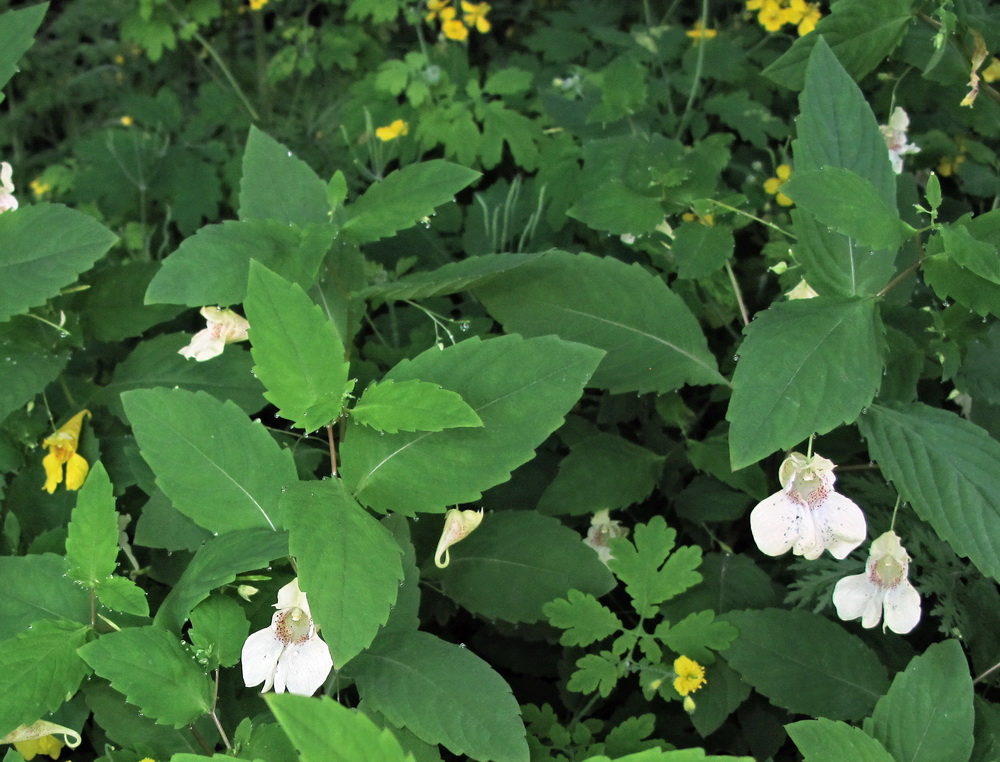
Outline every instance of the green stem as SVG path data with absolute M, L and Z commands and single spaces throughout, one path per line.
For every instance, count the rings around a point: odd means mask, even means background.
M 694 76 L 685 109 L 681 116 L 675 136 L 675 139 L 679 140 L 687 126 L 695 99 L 697 95 L 702 74 L 705 54 L 705 39 L 698 40 L 698 53 Z M 705 29 L 707 25 L 708 9 L 709 0 L 702 0 L 701 28 Z

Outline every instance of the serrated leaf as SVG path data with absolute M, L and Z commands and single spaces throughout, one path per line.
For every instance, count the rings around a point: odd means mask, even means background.
M 406 753 L 389 730 L 379 728 L 367 716 L 356 710 L 351 710 L 325 696 L 316 699 L 288 694 L 269 694 L 266 698 L 268 705 L 301 755 L 302 762 L 413 762 L 413 756 Z
M 208 666 L 211 670 L 219 666 L 232 667 L 240 660 L 242 647 L 249 632 L 249 623 L 241 605 L 234 599 L 221 594 L 216 594 L 203 601 L 190 612 L 191 625 L 188 636 L 193 646 L 208 656 Z
M 252 529 L 228 533 L 212 539 L 199 549 L 179 579 L 170 591 L 156 613 L 155 624 L 172 631 L 179 632 L 190 611 L 213 590 L 234 581 L 237 574 L 266 567 L 272 560 L 288 556 L 288 540 L 287 535 L 266 529 Z
M 701 581 L 702 577 L 696 570 L 701 562 L 701 549 L 696 546 L 685 546 L 675 549 L 676 530 L 668 528 L 662 516 L 655 516 L 648 523 L 637 525 L 634 531 L 634 543 L 625 537 L 611 539 L 609 544 L 613 557 L 608 563 L 608 567 L 626 586 L 626 591 L 632 599 L 633 607 L 640 616 L 647 617 L 653 613 L 654 606 L 678 595 Z
M 4 381 L 0 388 L 0 420 L 4 419 L 12 412 L 31 400 L 57 378 L 69 359 L 69 353 L 65 347 L 53 350 L 51 338 L 41 334 L 39 329 L 50 331 L 48 327 L 27 317 L 16 317 L 10 321 L 0 324 L 0 354 L 8 372 L 4 372 Z
M 709 649 L 716 651 L 723 651 L 729 648 L 731 643 L 738 636 L 738 632 L 728 621 L 716 619 L 714 611 L 709 610 L 692 613 L 674 625 L 664 620 L 656 629 L 655 634 L 665 645 L 676 653 L 685 655 L 702 663 L 710 663 L 714 658 Z
M 397 365 L 384 378 L 398 382 L 415 379 L 438 384 L 459 394 L 483 421 L 483 428 L 459 428 L 433 432 L 384 434 L 362 426 L 349 426 L 341 451 L 343 481 L 359 501 L 378 510 L 411 514 L 422 511 L 443 512 L 448 505 L 477 501 L 485 490 L 508 479 L 511 470 L 533 458 L 534 448 L 563 423 L 563 416 L 578 399 L 601 356 L 599 350 L 549 337 L 525 340 L 518 336 L 504 336 L 483 341 L 475 337 L 441 350 L 435 347 Z
M 622 668 L 621 661 L 608 651 L 602 651 L 598 654 L 589 654 L 576 661 L 577 670 L 572 674 L 567 684 L 567 690 L 586 694 L 598 692 L 602 698 L 609 696 L 621 676 Z
M 543 612 L 551 625 L 565 631 L 560 638 L 560 644 L 567 646 L 585 646 L 608 637 L 623 629 L 622 624 L 618 617 L 593 596 L 574 589 L 569 591 L 567 598 L 553 600 L 543 606 Z
M 928 255 L 923 261 L 922 274 L 925 281 L 932 288 L 939 299 L 946 300 L 951 299 L 981 316 L 993 315 L 1000 316 L 1000 286 L 964 268 L 942 253 Z
M 813 49 L 822 38 L 831 47 L 853 78 L 860 79 L 875 68 L 898 46 L 913 19 L 912 0 L 886 0 L 876 3 L 860 0 L 841 0 L 831 6 L 830 14 L 823 17 L 816 26 L 815 33 L 799 37 L 788 51 L 764 70 L 763 74 L 782 85 L 794 90 L 801 89 L 805 80 L 805 64 Z
M 0 693 L 3 697 L 0 707 L 0 738 L 21 725 L 30 725 L 47 713 L 55 710 L 76 692 L 89 670 L 77 654 L 77 649 L 85 643 L 90 633 L 90 628 L 73 622 L 44 620 L 35 623 L 17 637 L 0 642 Z
M 333 225 L 312 225 L 304 229 L 275 220 L 251 219 L 206 226 L 182 242 L 180 246 L 164 260 L 159 271 L 152 279 L 145 295 L 146 304 L 171 303 L 197 307 L 209 305 L 225 306 L 244 302 L 246 294 L 250 261 L 256 260 L 288 280 L 308 289 L 315 281 L 318 269 L 337 232 Z
M 79 649 L 79 653 L 97 674 L 111 682 L 112 686 L 145 714 L 159 723 L 179 728 L 192 722 L 212 709 L 213 686 L 208 678 L 196 664 L 176 636 L 156 627 L 129 628 L 107 634 Z
M 277 507 L 282 487 L 298 480 L 290 453 L 280 448 L 261 424 L 252 422 L 231 402 L 222 403 L 203 392 L 193 393 L 178 389 L 149 389 L 126 392 L 121 397 L 143 457 L 157 475 L 157 484 L 180 511 L 210 531 L 220 533 L 263 526 L 275 530 L 280 524 Z
M 867 735 L 861 730 L 841 722 L 822 718 L 815 720 L 805 720 L 789 724 L 784 727 L 793 741 L 803 755 L 803 762 L 825 762 L 829 760 L 850 760 L 854 762 L 894 762 L 894 757 L 876 740 Z
M 106 342 L 119 342 L 126 338 L 139 336 L 152 327 L 175 318 L 184 308 L 178 305 L 144 305 L 144 296 L 151 280 L 160 268 L 159 262 L 143 262 L 139 261 L 110 263 L 105 261 L 97 268 L 87 273 L 84 279 L 89 288 L 79 293 L 74 304 L 87 335 Z
M 966 268 L 976 275 L 994 284 L 1000 284 L 1000 260 L 994 245 L 974 239 L 966 227 L 957 226 L 943 226 L 939 230 L 945 253 L 950 259 L 961 267 Z
M 866 730 L 888 750 L 896 762 L 967 762 L 973 750 L 973 728 L 974 724 L 973 687 L 968 664 L 959 641 L 953 639 L 930 645 L 924 653 L 913 658 L 905 670 L 896 675 L 887 693 L 878 701 L 872 714 L 870 728 L 866 722 Z
M 579 199 L 565 214 L 582 222 L 592 229 L 606 232 L 616 235 L 629 235 L 638 236 L 652 232 L 664 219 L 663 203 L 660 198 L 643 195 L 631 189 L 619 180 L 613 180 L 607 184 L 592 189 L 582 195 Z
M 899 217 L 879 195 L 871 182 L 849 170 L 828 166 L 814 170 L 796 170 L 781 187 L 781 191 L 816 218 L 820 222 L 874 250 L 896 251 L 916 231 Z
M 773 304 L 746 327 L 733 380 L 733 394 L 726 417 L 731 423 L 729 438 L 731 463 L 734 470 L 750 465 L 779 449 L 789 448 L 814 434 L 823 434 L 842 424 L 854 421 L 874 397 L 882 380 L 883 329 L 874 300 L 818 297 Z
M 739 630 L 739 636 L 723 654 L 727 662 L 751 685 L 775 705 L 793 712 L 832 719 L 854 720 L 867 716 L 888 685 L 885 668 L 874 651 L 858 638 L 824 617 L 801 610 L 762 609 L 729 612 L 723 617 Z
M 554 334 L 606 350 L 607 355 L 594 375 L 593 384 L 616 392 L 670 392 L 685 384 L 725 384 L 697 321 L 680 298 L 668 289 L 665 283 L 636 264 L 630 266 L 613 259 L 554 251 L 512 272 L 501 275 L 475 290 L 492 316 L 504 325 L 504 330 L 530 336 Z
M 701 278 L 711 274 L 722 268 L 733 255 L 734 249 L 733 231 L 722 225 L 709 225 L 693 222 L 681 223 L 675 231 L 674 239 L 671 245 L 671 254 L 676 259 L 678 278 L 683 279 Z
M 583 515 L 605 509 L 612 510 L 640 502 L 650 495 L 662 470 L 664 458 L 619 436 L 601 433 L 577 442 L 560 464 L 558 472 L 538 501 L 539 512 L 554 515 Z
M 345 349 L 331 322 L 298 285 L 287 281 L 257 262 L 251 262 L 245 309 L 250 325 L 249 333 L 255 365 L 254 372 L 266 387 L 265 398 L 279 408 L 278 414 L 309 433 L 335 420 L 340 414 L 348 387 L 349 364 L 344 360 Z
M 0 255 L 0 322 L 39 306 L 76 281 L 78 276 L 91 268 L 96 261 L 106 253 L 117 239 L 113 233 L 88 215 L 57 204 L 40 203 L 0 214 L 0 240 L 4 241 Z
M 543 605 L 574 589 L 597 596 L 605 595 L 614 585 L 613 578 L 592 548 L 583 544 L 580 536 L 554 519 L 526 511 L 507 510 L 488 514 L 479 528 L 451 550 L 451 563 L 443 573 L 442 589 L 444 593 L 468 610 L 488 619 L 500 619 L 512 622 L 534 622 L 543 618 Z
M 414 379 L 397 383 L 390 380 L 374 383 L 368 387 L 350 412 L 351 419 L 374 429 L 394 434 L 400 431 L 422 431 L 437 432 L 447 428 L 468 427 L 482 427 L 483 423 L 479 416 L 462 400 L 461 396 L 438 385 Z
M 957 414 L 918 403 L 888 405 L 873 405 L 859 421 L 859 427 L 882 473 L 891 480 L 901 496 L 960 555 L 968 557 L 982 573 L 1000 580 L 1000 444 L 981 428 L 960 418 Z
M 34 622 L 45 619 L 63 619 L 81 622 L 89 621 L 89 595 L 86 590 L 68 578 L 66 560 L 62 557 L 47 553 L 40 555 L 16 556 L 0 556 L 0 588 L 5 592 L 0 598 L 0 641 L 6 640 L 24 631 Z
M 329 646 L 334 662 L 339 669 L 372 643 L 380 626 L 385 624 L 398 595 L 403 573 L 400 548 L 388 530 L 369 514 L 347 493 L 341 480 L 301 482 L 291 486 L 281 499 L 289 530 L 289 550 L 297 559 L 300 588 L 308 594 L 312 614 Z
M 474 759 L 498 762 L 528 762 L 529 754 L 519 707 L 506 682 L 486 663 L 468 649 L 445 642 L 425 632 L 387 634 L 354 660 L 351 667 L 361 697 L 394 724 L 408 729 L 427 743 L 440 743 L 457 755 L 466 754 Z
M 149 616 L 149 607 L 145 592 L 133 580 L 120 576 L 114 576 L 100 581 L 96 587 L 96 593 L 101 604 L 112 610 L 136 616 L 145 617 Z
M 50 4 L 46 2 L 26 8 L 8 11 L 0 16 L 0 89 L 5 86 L 17 71 L 17 62 L 26 51 L 33 45 L 34 37 Z M 4 99 L 0 93 L 0 103 Z
M 413 226 L 421 219 L 431 214 L 436 207 L 453 200 L 454 195 L 480 177 L 480 173 L 457 164 L 438 159 L 402 167 L 371 187 L 359 198 L 346 208 L 347 217 L 342 226 L 344 234 L 358 243 L 370 242 L 390 236 L 396 232 Z
M 256 127 L 251 125 L 243 158 L 239 198 L 239 216 L 241 220 L 258 219 L 272 219 L 304 227 L 310 224 L 320 224 L 328 221 L 326 185 L 304 162 L 297 158 L 284 146 Z
M 118 514 L 116 510 L 112 484 L 102 463 L 96 462 L 91 468 L 84 486 L 78 491 L 76 505 L 72 512 L 66 542 L 66 555 L 69 566 L 68 573 L 74 579 L 91 588 L 115 572 L 118 550 Z
M 410 274 L 396 281 L 372 286 L 362 291 L 359 295 L 365 298 L 377 297 L 386 300 L 414 300 L 446 295 L 477 287 L 499 274 L 516 268 L 538 258 L 541 254 L 505 254 L 474 256 L 446 264 L 435 270 Z

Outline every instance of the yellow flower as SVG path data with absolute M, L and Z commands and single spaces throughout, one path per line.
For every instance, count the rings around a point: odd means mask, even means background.
M 156 762 L 155 760 L 149 757 L 145 757 L 139 762 Z
M 491 27 L 491 22 L 485 17 L 490 10 L 490 6 L 487 2 L 473 3 L 466 0 L 461 0 L 461 6 L 464 13 L 464 21 L 467 26 L 471 28 L 474 26 L 480 33 L 486 33 L 490 31 Z
M 445 8 L 450 5 L 451 0 L 427 0 L 427 6 L 428 12 L 425 17 L 426 22 L 431 22 L 437 18 Z
M 118 65 L 122 65 L 125 63 L 125 59 L 123 55 L 119 54 L 117 54 L 114 58 L 114 62 Z
M 758 13 L 758 21 L 767 31 L 772 32 L 779 31 L 786 22 L 786 18 L 785 9 L 775 0 L 766 0 Z
M 75 750 L 80 744 L 82 739 L 75 730 L 46 721 L 40 720 L 29 726 L 21 725 L 0 739 L 0 744 L 13 744 L 24 760 L 31 760 L 38 755 L 47 755 L 53 759 L 57 759 L 64 745 Z M 63 736 L 61 741 L 56 734 Z
M 764 4 L 764 0 L 746 0 L 746 10 L 751 11 L 760 10 Z
M 682 696 L 686 697 L 690 694 L 699 690 L 706 683 L 704 667 L 692 659 L 682 655 L 674 661 L 674 670 L 676 674 L 673 684 L 676 691 Z
M 376 135 L 381 141 L 386 142 L 393 140 L 403 135 L 407 135 L 409 130 L 408 123 L 401 119 L 397 119 L 390 124 L 376 129 Z
M 43 447 L 49 448 L 49 452 L 43 459 L 43 464 L 46 474 L 46 481 L 42 488 L 51 494 L 63 480 L 63 465 L 66 464 L 66 488 L 70 490 L 78 490 L 83 484 L 89 471 L 89 466 L 85 459 L 77 453 L 78 444 L 83 418 L 90 415 L 90 410 L 83 410 L 76 414 L 51 436 L 43 440 Z
M 960 154 L 954 157 L 942 157 L 937 168 L 937 174 L 944 177 L 948 177 L 958 172 L 960 166 L 966 159 L 964 155 Z
M 768 178 L 763 185 L 765 191 L 770 195 L 774 195 L 777 203 L 783 206 L 792 206 L 794 203 L 791 199 L 779 191 L 780 187 L 786 182 L 791 173 L 791 167 L 786 164 L 780 164 L 776 170 L 776 177 Z
M 821 20 L 822 16 L 818 3 L 811 3 L 807 5 L 807 10 L 798 25 L 797 31 L 799 36 L 804 36 L 811 32 L 815 29 L 817 23 Z
M 268 4 L 269 0 L 249 0 L 249 6 L 252 11 L 258 11 Z
M 710 213 L 703 216 L 700 216 L 691 212 L 686 212 L 682 214 L 682 220 L 688 222 L 698 222 L 703 225 L 708 226 L 714 226 L 714 215 Z
M 695 40 L 696 43 L 702 39 L 714 39 L 717 35 L 717 30 L 713 29 L 705 29 L 700 19 L 694 23 L 693 28 L 685 32 L 687 36 Z
M 802 19 L 807 11 L 807 6 L 805 0 L 786 0 L 783 4 L 783 10 L 785 19 L 785 23 L 798 24 Z
M 58 758 L 62 749 L 64 744 L 52 735 L 46 735 L 37 739 L 14 742 L 15 749 L 19 752 L 26 762 L 30 762 L 37 755 L 47 755 L 54 760 Z
M 132 125 L 134 123 L 134 119 L 130 116 L 126 115 L 121 117 L 120 117 L 119 121 L 122 125 L 127 127 Z
M 450 562 L 449 548 L 466 537 L 479 526 L 483 518 L 483 511 L 451 509 L 445 513 L 445 524 L 435 554 L 435 565 L 439 568 L 446 568 Z
M 34 196 L 39 199 L 47 195 L 51 192 L 52 188 L 49 184 L 44 182 L 39 178 L 31 180 L 30 185 Z
M 461 21 L 456 18 L 457 13 L 455 9 L 451 7 L 446 7 L 441 10 L 439 14 L 442 24 L 442 32 L 446 38 L 459 41 L 465 41 L 468 37 L 468 28 Z
M 1000 59 L 993 57 L 992 61 L 988 67 L 982 71 L 982 79 L 988 83 L 992 83 L 1000 79 Z

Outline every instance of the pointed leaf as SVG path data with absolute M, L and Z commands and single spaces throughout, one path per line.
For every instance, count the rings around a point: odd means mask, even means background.
M 739 350 L 739 359 L 733 378 L 733 393 L 726 419 L 730 420 L 730 453 L 733 470 L 743 468 L 778 450 L 792 447 L 813 434 L 823 434 L 844 423 L 853 422 L 874 397 L 882 380 L 883 329 L 874 301 L 825 297 L 777 303 L 757 316 L 744 331 L 746 337 Z
M 388 379 L 380 383 L 376 382 L 368 387 L 350 413 L 352 420 L 378 430 L 394 434 L 400 431 L 441 431 L 447 428 L 468 427 L 483 427 L 483 421 L 462 399 L 460 395 L 434 384 L 417 380 L 413 380 L 396 383 Z
M 133 581 L 127 577 L 113 576 L 99 582 L 96 588 L 97 597 L 104 606 L 111 610 L 146 618 L 149 614 L 149 607 L 145 592 Z
M 475 291 L 490 312 L 508 331 L 530 336 L 556 334 L 564 339 L 589 344 L 607 351 L 607 355 L 594 375 L 593 384 L 616 393 L 632 391 L 670 392 L 685 384 L 707 384 L 724 383 L 698 323 L 681 299 L 659 278 L 636 265 L 627 265 L 617 260 L 556 251 L 509 273 L 500 275 Z
M 329 423 L 339 417 L 348 388 L 348 363 L 344 361 L 345 350 L 330 321 L 297 284 L 291 283 L 256 262 L 251 262 L 245 309 L 250 325 L 249 334 L 255 366 L 254 373 L 266 386 L 265 398 L 279 408 L 278 414 L 309 433 Z
M 327 202 L 326 185 L 304 162 L 297 158 L 284 146 L 256 127 L 251 126 L 243 158 L 239 214 L 240 220 L 271 219 L 303 227 L 314 223 L 319 224 L 327 222 L 329 209 Z
M 435 432 L 384 434 L 363 426 L 349 426 L 342 449 L 344 483 L 361 502 L 382 511 L 400 512 L 409 515 L 420 511 L 443 512 L 448 505 L 475 501 L 487 489 L 507 480 L 513 469 L 533 458 L 534 448 L 563 423 L 563 416 L 577 400 L 602 355 L 598 350 L 550 337 L 526 340 L 518 336 L 504 336 L 483 341 L 475 337 L 440 351 L 435 347 L 410 360 L 404 360 L 384 378 L 397 382 L 415 379 L 437 384 L 460 395 L 483 421 L 483 428 L 456 428 Z
M 477 760 L 500 762 L 528 762 L 529 753 L 519 707 L 506 682 L 485 662 L 466 648 L 448 643 L 424 632 L 388 634 L 378 640 L 373 647 L 355 659 L 350 669 L 362 698 L 395 725 L 407 728 L 427 743 L 440 743 L 457 755 L 465 754 Z
M 282 497 L 282 505 L 289 528 L 289 550 L 297 559 L 300 588 L 308 594 L 312 614 L 329 646 L 335 665 L 339 669 L 372 643 L 380 626 L 385 623 L 396 600 L 403 575 L 400 548 L 388 530 L 362 508 L 346 491 L 341 480 L 301 482 L 291 486 Z
M 66 542 L 66 554 L 69 565 L 69 576 L 91 588 L 115 572 L 118 549 L 118 514 L 116 510 L 112 484 L 103 465 L 99 461 L 91 467 L 87 480 L 77 494 L 77 503 L 71 515 Z
M 631 235 L 636 236 L 651 233 L 664 219 L 663 203 L 660 198 L 643 195 L 631 189 L 618 179 L 591 189 L 583 194 L 579 199 L 565 214 L 582 222 L 594 230 L 605 231 L 614 235 Z
M 191 627 L 187 634 L 193 646 L 207 656 L 209 668 L 234 666 L 239 662 L 243 645 L 249 632 L 249 623 L 241 605 L 233 598 L 220 594 L 215 594 L 196 606 L 191 612 Z
M 38 329 L 51 330 L 39 322 L 26 317 L 17 317 L 0 325 L 0 353 L 9 370 L 16 368 L 16 372 L 4 373 L 4 382 L 0 387 L 0 421 L 31 400 L 57 378 L 69 359 L 68 347 L 53 347 L 51 338 L 41 334 Z
M 861 729 L 853 727 L 842 722 L 822 718 L 815 720 L 805 720 L 785 725 L 786 730 L 803 756 L 803 762 L 825 762 L 829 760 L 851 760 L 851 762 L 894 762 L 894 757 L 876 740 L 865 734 Z
M 942 241 L 945 254 L 953 261 L 961 267 L 966 268 L 976 275 L 994 284 L 1000 284 L 1000 258 L 994 245 L 975 239 L 966 227 L 957 225 L 940 227 L 939 231 Z
M 910 502 L 920 517 L 931 524 L 940 537 L 948 542 L 959 555 L 967 556 L 982 573 L 1000 580 L 1000 444 L 981 428 L 961 418 L 957 414 L 918 403 L 890 405 L 873 405 L 859 421 L 859 427 L 879 468 L 899 492 L 903 500 Z
M 40 555 L 16 556 L 0 556 L 0 588 L 5 592 L 0 598 L 0 641 L 6 640 L 28 629 L 32 623 L 45 619 L 65 619 L 80 622 L 89 621 L 89 593 L 68 577 L 66 561 L 63 557 L 47 553 Z
M 263 526 L 275 530 L 279 524 L 277 505 L 282 487 L 297 481 L 295 467 L 289 452 L 280 448 L 259 422 L 253 423 L 231 402 L 222 403 L 203 392 L 193 393 L 178 389 L 150 389 L 126 392 L 121 396 L 143 457 L 157 475 L 157 484 L 180 511 L 208 530 L 218 533 Z
M 46 2 L 19 10 L 9 11 L 0 16 L 0 88 L 4 87 L 16 73 L 18 60 L 33 45 L 34 37 L 50 4 Z M 0 93 L 0 101 L 4 100 Z
M 385 300 L 425 299 L 430 297 L 446 295 L 477 287 L 499 274 L 519 267 L 543 255 L 540 254 L 505 254 L 474 256 L 446 264 L 435 270 L 410 274 L 394 282 L 371 286 L 360 293 L 366 298 L 379 297 Z

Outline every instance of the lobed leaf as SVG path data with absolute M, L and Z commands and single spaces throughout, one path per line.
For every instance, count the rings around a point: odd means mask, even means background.
M 690 614 L 673 626 L 666 619 L 657 626 L 655 634 L 665 645 L 677 654 L 682 654 L 702 663 L 711 663 L 715 658 L 709 649 L 716 651 L 723 651 L 728 649 L 739 633 L 728 621 L 716 618 L 714 611 L 707 610 Z
M 566 688 L 571 691 L 588 694 L 597 692 L 602 697 L 606 698 L 614 688 L 622 674 L 622 668 L 621 661 L 608 651 L 602 651 L 598 654 L 588 654 L 576 661 L 577 670 L 571 675 Z
M 560 644 L 567 646 L 585 646 L 608 637 L 623 629 L 622 624 L 618 617 L 593 596 L 574 589 L 569 591 L 566 598 L 553 600 L 543 606 L 543 612 L 551 625 L 565 631 L 560 638 Z

